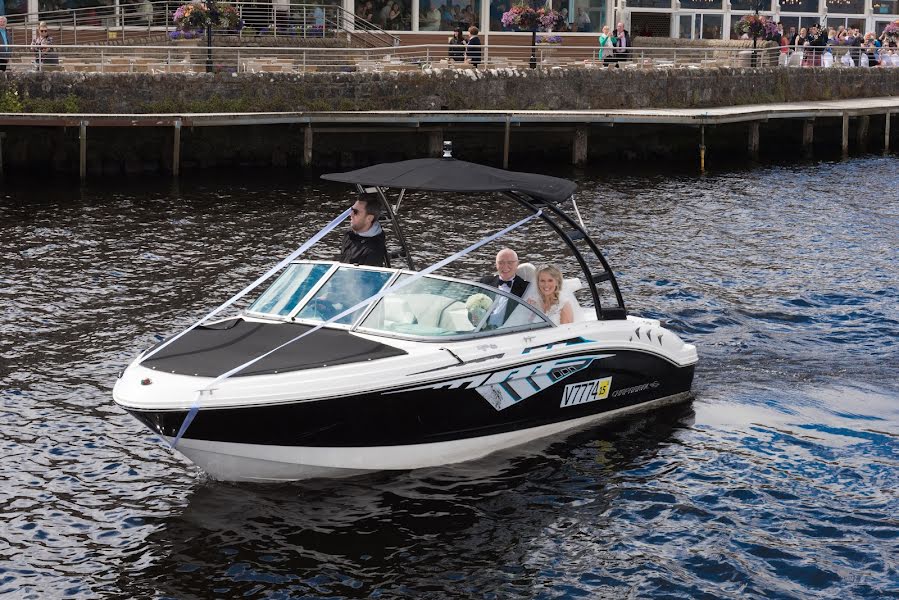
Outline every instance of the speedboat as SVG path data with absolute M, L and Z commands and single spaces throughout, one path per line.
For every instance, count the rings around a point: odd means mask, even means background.
M 346 476 L 368 471 L 415 469 L 477 459 L 493 452 L 609 419 L 690 399 L 697 351 L 656 320 L 628 315 L 614 273 L 583 225 L 571 181 L 530 173 L 516 173 L 453 159 L 448 150 L 442 158 L 408 160 L 322 176 L 380 197 L 391 239 L 400 249 L 391 257 L 405 259 L 407 265 L 381 268 L 300 257 L 328 228 L 193 327 L 141 353 L 121 374 L 113 390 L 114 401 L 215 479 L 235 481 L 279 481 Z M 559 325 L 520 297 L 478 282 L 434 273 L 439 268 L 530 220 L 542 220 L 574 257 L 582 275 L 563 284 L 584 300 L 572 323 Z M 526 218 L 427 268 L 417 268 L 399 223 L 404 195 L 415 190 L 475 194 L 516 206 Z M 273 282 L 234 317 L 220 318 L 220 311 L 273 277 Z M 523 264 L 518 272 L 532 278 L 533 269 Z M 332 229 L 343 222 L 348 211 L 328 225 Z M 391 190 L 400 190 L 394 204 Z

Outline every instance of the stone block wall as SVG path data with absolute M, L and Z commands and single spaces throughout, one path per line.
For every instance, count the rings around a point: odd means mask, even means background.
M 11 73 L 0 73 L 0 112 L 141 113 L 322 111 L 387 110 L 562 110 L 713 107 L 747 104 L 828 100 L 899 95 L 899 69 L 750 69 L 709 68 L 673 70 L 613 69 L 520 70 L 500 69 L 486 72 L 439 70 L 405 73 L 319 73 L 297 74 L 272 73 L 224 75 L 186 74 Z

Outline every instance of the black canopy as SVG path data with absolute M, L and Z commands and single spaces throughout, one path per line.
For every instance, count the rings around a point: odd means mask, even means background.
M 573 182 L 559 178 L 529 173 L 513 172 L 450 158 L 443 159 L 427 158 L 380 164 L 348 172 L 322 175 L 322 179 L 352 184 L 419 190 L 472 193 L 481 192 L 521 192 L 533 198 L 553 202 L 560 202 L 569 198 L 577 188 Z

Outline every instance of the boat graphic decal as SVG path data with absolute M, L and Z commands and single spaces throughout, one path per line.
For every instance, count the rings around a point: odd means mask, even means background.
M 551 386 L 588 367 L 595 361 L 614 356 L 613 353 L 561 358 L 533 364 L 529 364 L 489 373 L 483 373 L 402 390 L 403 392 L 427 389 L 474 389 L 497 410 L 503 410 L 546 389 Z
M 589 340 L 579 336 L 579 337 L 569 339 L 537 346 L 528 347 L 523 350 L 521 354 L 526 354 L 540 350 L 552 350 L 552 349 L 584 344 L 593 343 L 593 340 Z

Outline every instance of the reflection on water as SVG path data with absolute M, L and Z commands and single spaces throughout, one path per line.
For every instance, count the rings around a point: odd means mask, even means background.
M 361 598 L 377 590 L 386 597 L 417 596 L 425 589 L 440 597 L 461 593 L 478 595 L 490 591 L 509 596 L 531 597 L 533 580 L 540 577 L 541 565 L 534 557 L 548 550 L 545 540 L 557 544 L 571 521 L 585 522 L 590 515 L 607 511 L 615 494 L 614 479 L 636 461 L 653 455 L 675 430 L 689 424 L 693 412 L 687 407 L 677 407 L 629 422 L 576 434 L 564 443 L 540 443 L 464 465 L 407 472 L 374 474 L 341 481 L 315 481 L 281 486 L 261 485 L 232 485 L 206 481 L 194 490 L 184 511 L 165 520 L 146 541 L 153 546 L 168 549 L 166 558 L 140 572 L 174 598 L 192 593 L 192 584 L 169 578 L 171 571 L 185 570 L 231 597 L 251 591 L 260 582 L 278 583 L 298 596 L 310 589 Z M 223 559 L 230 563 L 227 574 L 219 571 Z
M 349 201 L 343 188 L 280 176 L 235 182 L 232 174 L 192 180 L 94 183 L 77 191 L 51 182 L 36 190 L 32 182 L 6 182 L 0 205 L 0 374 L 2 402 L 0 472 L 0 592 L 16 597 L 409 597 L 581 597 L 784 598 L 897 596 L 899 426 L 895 372 L 899 334 L 899 201 L 883 191 L 899 189 L 896 158 L 863 158 L 842 163 L 766 168 L 708 176 L 555 173 L 579 179 L 581 209 L 619 277 L 630 310 L 665 321 L 700 350 L 693 403 L 451 467 L 279 486 L 232 485 L 211 481 L 110 402 L 114 377 L 136 353 L 224 300 L 330 220 Z M 516 219 L 482 197 L 460 207 L 427 193 L 405 198 L 403 215 L 417 258 L 435 260 Z M 515 233 L 506 241 L 531 262 L 562 262 L 557 249 L 536 225 Z M 489 271 L 496 245 L 455 264 L 452 273 L 475 277 Z M 336 235 L 312 253 L 327 259 L 337 254 Z

